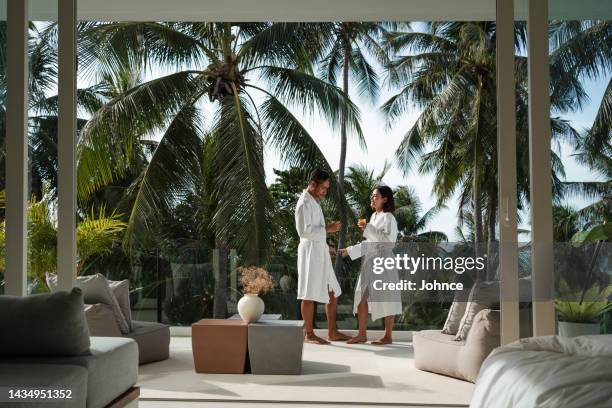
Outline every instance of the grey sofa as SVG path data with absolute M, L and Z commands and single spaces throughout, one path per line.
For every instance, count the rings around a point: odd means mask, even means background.
M 76 288 L 69 292 L 60 292 L 24 297 L 0 296 L 0 325 L 3 329 L 3 334 L 0 338 L 0 383 L 4 386 L 61 388 L 72 392 L 72 398 L 53 402 L 43 400 L 30 402 L 2 402 L 2 407 L 76 407 L 99 408 L 137 404 L 138 390 L 135 386 L 138 378 L 138 349 L 136 341 L 126 338 L 112 338 L 90 337 L 83 311 L 83 300 L 81 291 Z
M 120 337 L 131 338 L 136 342 L 139 352 L 139 364 L 144 364 L 167 359 L 169 356 L 170 334 L 169 326 L 161 323 L 131 320 L 131 330 L 126 334 L 122 334 L 110 306 L 102 303 L 97 304 L 85 305 L 85 314 L 91 336 L 108 337 Z

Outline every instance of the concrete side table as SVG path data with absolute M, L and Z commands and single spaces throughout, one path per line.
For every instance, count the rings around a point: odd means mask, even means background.
M 303 321 L 275 320 L 261 320 L 248 325 L 248 350 L 251 369 L 253 374 L 301 374 L 304 337 L 303 326 Z
M 192 324 L 192 348 L 196 373 L 232 373 L 241 374 L 245 372 L 247 360 L 247 324 L 241 320 L 217 319 L 204 319 Z

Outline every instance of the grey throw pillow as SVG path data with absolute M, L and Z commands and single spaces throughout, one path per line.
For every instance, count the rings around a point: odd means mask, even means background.
M 117 301 L 128 326 L 129 331 L 132 332 L 132 324 L 131 309 L 129 293 L 129 281 L 128 279 L 120 281 L 107 281 Z
M 0 325 L 2 332 L 0 336 L 0 355 L 5 356 L 77 356 L 89 353 L 90 343 L 88 327 L 84 312 L 84 304 L 82 292 L 78 287 L 69 292 L 63 291 L 21 297 L 15 296 L 0 296 Z
M 122 334 L 128 334 L 130 330 L 128 323 L 122 312 L 117 299 L 113 293 L 108 281 L 104 275 L 100 274 L 94 274 L 96 275 L 81 276 L 77 278 L 76 287 L 82 289 L 85 304 L 91 304 L 102 303 L 108 305 L 112 308 L 117 324 Z M 46 278 L 49 288 L 53 291 L 57 290 L 57 274 L 47 274 Z

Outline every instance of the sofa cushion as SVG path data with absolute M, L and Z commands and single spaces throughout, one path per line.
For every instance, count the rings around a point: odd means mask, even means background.
M 122 334 L 118 326 L 112 309 L 109 305 L 101 303 L 97 303 L 95 304 L 85 305 L 85 313 L 91 336 L 114 337 L 122 337 Z
M 112 308 L 115 319 L 122 333 L 127 334 L 130 328 L 122 312 L 117 299 L 111 289 L 108 281 L 104 275 L 100 274 L 94 274 L 96 275 L 81 276 L 77 278 L 76 287 L 83 289 L 84 302 L 88 304 L 104 303 L 108 305 Z M 57 275 L 48 273 L 45 278 L 49 287 L 53 292 L 58 289 Z
M 75 356 L 89 353 L 90 343 L 88 327 L 83 310 L 84 305 L 82 292 L 78 287 L 69 292 L 64 291 L 20 297 L 12 296 L 0 296 L 0 327 L 2 331 L 0 338 L 0 356 Z
M 169 355 L 170 333 L 169 326 L 161 323 L 140 321 L 133 321 L 133 330 L 126 337 L 132 338 L 138 343 L 139 353 L 139 364 L 143 364 L 167 359 Z
M 138 377 L 138 349 L 135 340 L 124 338 L 102 337 L 91 337 L 91 355 L 68 357 L 42 357 L 0 358 L 0 364 L 15 363 L 58 364 L 77 365 L 85 368 L 88 372 L 87 391 L 87 408 L 100 408 L 105 407 L 112 401 L 136 384 Z
M 88 374 L 86 369 L 78 365 L 18 364 L 0 364 L 0 384 L 4 387 L 17 387 L 21 388 L 28 387 L 44 388 L 70 391 L 70 398 L 53 400 L 46 399 L 35 401 L 29 400 L 25 402 L 3 402 L 1 406 L 7 408 L 18 407 L 39 408 L 81 408 L 86 406 Z
M 128 331 L 132 331 L 132 324 L 131 309 L 129 293 L 129 280 L 125 279 L 120 281 L 113 281 L 109 280 L 108 283 L 111 290 L 117 301 L 123 316 L 127 324 Z

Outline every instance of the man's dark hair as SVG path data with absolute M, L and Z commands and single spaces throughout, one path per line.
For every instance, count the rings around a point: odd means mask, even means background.
M 383 211 L 386 212 L 394 212 L 395 210 L 395 205 L 394 201 L 393 192 L 391 188 L 387 186 L 377 186 L 373 189 L 378 192 L 381 196 L 382 197 L 387 199 L 383 206 Z
M 330 176 L 328 172 L 324 170 L 320 169 L 316 169 L 310 173 L 309 178 L 309 182 L 314 182 L 318 184 L 320 184 L 330 179 Z

